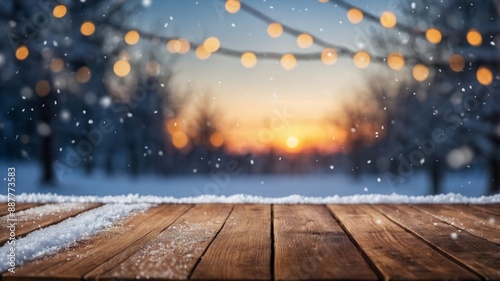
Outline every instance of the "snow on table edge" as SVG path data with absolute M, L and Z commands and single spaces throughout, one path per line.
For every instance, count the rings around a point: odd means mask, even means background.
M 500 203 L 500 194 L 489 196 L 473 197 L 469 197 L 459 194 L 451 193 L 438 195 L 412 196 L 393 194 L 389 195 L 373 194 L 367 194 L 347 196 L 309 197 L 298 195 L 291 195 L 286 197 L 274 198 L 240 194 L 228 196 L 204 195 L 193 197 L 185 197 L 179 198 L 168 196 L 164 197 L 133 194 L 113 196 L 66 196 L 49 193 L 45 194 L 37 193 L 23 194 L 16 196 L 17 202 L 30 203 L 66 203 L 70 202 L 79 203 L 147 203 L 158 204 L 162 203 L 179 204 L 218 203 L 240 204 L 247 203 L 270 204 L 358 204 L 363 203 L 367 204 L 388 203 L 422 204 L 429 203 L 448 203 L 463 204 L 468 203 L 479 204 Z M 7 202 L 7 196 L 5 195 L 0 195 L 0 202 Z
M 0 272 L 5 272 L 11 267 L 9 264 L 9 254 L 12 252 L 11 247 L 15 247 L 15 267 L 22 265 L 32 260 L 58 252 L 59 250 L 72 245 L 79 241 L 83 240 L 112 225 L 121 219 L 135 212 L 145 210 L 154 205 L 141 203 L 142 204 L 111 204 L 102 206 L 82 213 L 74 217 L 71 217 L 59 223 L 31 232 L 26 236 L 13 240 L 15 243 L 6 242 L 0 249 Z

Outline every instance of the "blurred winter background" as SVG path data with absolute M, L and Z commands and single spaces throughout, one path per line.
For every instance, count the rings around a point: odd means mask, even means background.
M 240 193 L 276 197 L 297 194 L 312 196 L 367 194 L 373 193 L 418 195 L 454 192 L 472 196 L 498 193 L 500 189 L 500 97 L 499 84 L 500 4 L 496 0 L 391 1 L 345 0 L 295 1 L 262 0 L 254 1 L 179 1 L 8 0 L 0 2 L 0 172 L 6 177 L 7 167 L 16 166 L 17 192 L 102 195 L 134 193 L 183 197 L 204 194 L 228 195 Z

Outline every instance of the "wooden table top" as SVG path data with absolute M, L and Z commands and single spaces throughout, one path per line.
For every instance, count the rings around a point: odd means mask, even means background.
M 38 259 L 16 268 L 16 273 L 2 273 L 2 280 L 127 280 L 149 278 L 155 280 L 219 279 L 232 280 L 320 280 L 381 280 L 396 279 L 421 280 L 500 280 L 500 204 L 470 205 L 459 204 L 417 205 L 394 204 L 322 205 L 196 204 L 162 204 L 150 208 L 146 211 L 134 213 L 120 220 L 112 227 L 103 230 L 55 254 Z M 100 206 L 99 204 L 76 204 L 59 215 L 48 215 L 20 221 L 17 235 L 23 236 L 42 227 L 49 227 L 78 214 Z M 0 239 L 4 244 L 9 236 L 8 228 L 0 228 Z M 41 208 L 41 204 L 25 204 L 17 204 L 17 209 Z M 0 213 L 5 221 L 7 206 L 3 202 Z

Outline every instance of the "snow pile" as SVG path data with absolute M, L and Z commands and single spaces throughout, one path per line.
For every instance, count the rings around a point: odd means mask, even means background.
M 228 203 L 232 204 L 245 203 L 274 204 L 352 204 L 403 203 L 411 204 L 430 203 L 470 203 L 477 204 L 500 203 L 500 194 L 491 196 L 469 197 L 458 194 L 451 193 L 431 196 L 411 196 L 395 194 L 386 195 L 378 194 L 365 194 L 346 196 L 309 197 L 298 195 L 292 195 L 284 197 L 275 198 L 249 195 L 239 194 L 227 196 L 205 195 L 194 197 L 184 197 L 178 198 L 169 196 L 165 197 L 134 194 L 111 196 L 64 196 L 50 193 L 46 194 L 34 193 L 28 194 L 24 193 L 17 196 L 19 202 L 49 203 L 53 202 L 64 203 L 86 203 L 90 202 L 107 203 L 151 203 L 155 204 L 164 203 L 170 203 L 175 204 L 184 203 L 188 204 L 207 203 Z M 0 201 L 6 201 L 7 197 L 1 194 Z
M 30 233 L 25 237 L 15 240 L 15 245 L 6 244 L 0 248 L 0 272 L 6 271 L 9 267 L 8 262 L 8 255 L 11 247 L 15 247 L 16 259 L 17 266 L 37 258 L 54 253 L 65 247 L 69 246 L 96 233 L 98 231 L 110 226 L 118 220 L 135 211 L 144 210 L 152 206 L 149 204 L 110 204 L 82 213 L 75 217 L 69 218 L 59 223 Z
M 34 220 L 47 216 L 67 213 L 69 211 L 79 210 L 83 210 L 86 206 L 81 204 L 67 203 L 61 204 L 49 204 L 32 208 L 26 210 L 18 211 L 15 214 L 18 222 Z M 8 225 L 8 218 L 5 216 L 1 218 L 4 220 L 4 225 Z

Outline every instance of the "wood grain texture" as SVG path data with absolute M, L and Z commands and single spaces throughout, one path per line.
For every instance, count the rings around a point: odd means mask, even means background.
M 490 213 L 495 215 L 500 216 L 500 204 L 469 204 L 468 206 L 472 208 L 478 209 L 488 213 Z
M 84 275 L 100 268 L 105 268 L 108 263 L 115 265 L 119 263 L 149 241 L 192 206 L 186 205 L 161 205 L 156 207 L 151 208 L 144 212 L 137 212 L 117 223 L 112 227 L 98 233 L 94 236 L 80 242 L 75 246 L 64 250 L 58 253 L 29 263 L 17 269 L 15 274 L 3 274 L 3 280 L 27 280 L 40 279 L 51 280 L 55 279 L 60 280 L 81 280 Z M 121 260 L 117 260 L 117 255 L 126 256 Z
M 418 210 L 418 207 L 414 208 L 403 205 L 375 205 L 374 207 L 386 216 L 417 236 L 426 241 L 434 247 L 483 277 L 488 280 L 500 280 L 500 246 L 496 244 L 454 227 L 428 214 Z
M 219 280 L 271 280 L 271 205 L 235 205 L 231 214 L 220 232 L 202 257 L 200 262 L 195 269 L 192 275 L 191 279 Z
M 220 204 L 201 204 L 195 206 L 183 215 L 176 221 L 143 247 L 120 264 L 99 278 L 99 280 L 134 280 L 138 278 L 187 280 L 202 255 L 222 227 L 232 210 L 232 205 Z
M 35 203 L 17 203 L 16 202 L 15 209 L 16 212 L 34 207 L 42 205 L 43 204 Z M 3 216 L 9 213 L 8 211 L 8 207 L 7 203 L 1 203 L 0 206 L 0 216 Z
M 472 208 L 466 205 L 459 204 L 447 205 L 441 204 L 435 205 L 419 205 L 418 208 L 425 211 L 439 219 L 465 231 L 484 238 L 495 243 L 500 244 L 500 220 L 496 219 L 494 215 Z
M 391 221 L 368 205 L 327 205 L 330 209 L 368 257 L 383 275 L 385 279 L 430 280 L 476 280 L 480 278 L 479 277 L 450 260 L 432 248 L 422 241 Z
M 60 204 L 50 204 L 39 206 L 24 210 L 15 213 L 16 225 L 16 237 L 20 237 L 25 235 L 28 233 L 47 226 L 58 223 L 68 218 L 83 212 L 100 206 L 100 204 L 90 203 L 83 204 L 79 203 L 62 203 Z M 8 240 L 10 233 L 9 229 L 6 227 L 0 227 L 0 244 L 4 243 Z M 5 226 L 9 225 L 9 215 L 6 215 L 0 218 L 0 225 Z
M 304 279 L 317 280 L 322 279 L 353 280 L 376 280 L 377 276 L 372 270 L 346 234 L 338 224 L 324 205 L 273 205 L 274 216 L 275 266 L 274 271 L 276 280 L 295 280 Z

